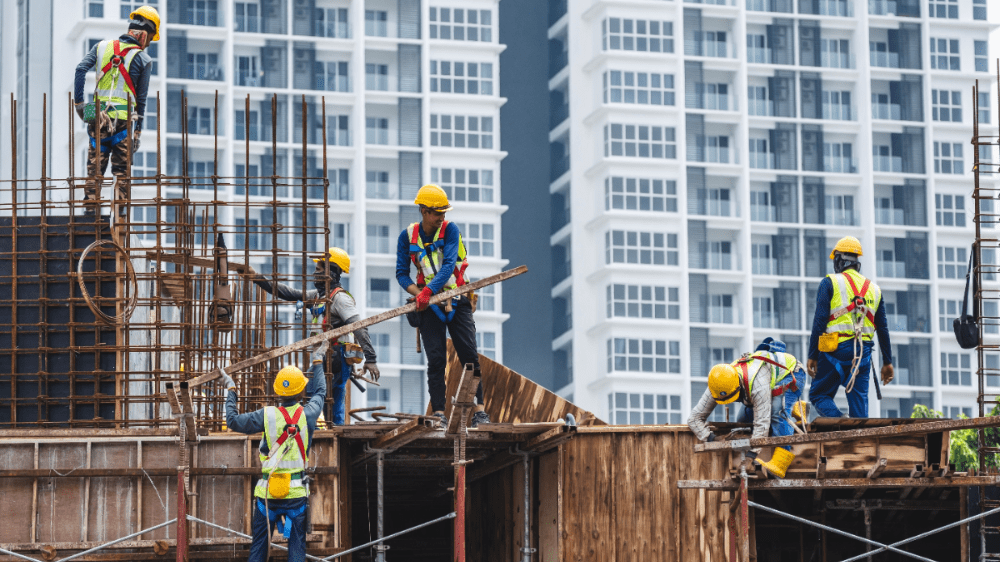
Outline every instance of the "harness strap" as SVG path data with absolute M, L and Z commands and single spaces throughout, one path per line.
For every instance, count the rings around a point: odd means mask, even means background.
M 102 78 L 113 66 L 124 80 L 134 99 L 137 97 L 135 88 L 130 75 L 125 68 L 123 72 L 124 57 L 128 52 L 140 48 L 136 45 L 128 44 L 122 49 L 119 40 L 114 40 L 113 45 L 114 53 L 108 62 L 104 66 L 101 71 Z
M 297 425 L 302 412 L 304 408 L 297 409 L 293 417 L 290 417 L 287 411 L 282 405 L 277 408 L 282 414 L 286 423 L 284 430 L 275 443 L 279 447 L 284 443 L 289 435 L 289 428 L 294 428 L 294 433 L 291 434 L 295 440 L 300 452 L 304 464 L 306 460 L 305 446 Z
M 852 289 L 854 296 L 848 304 L 831 312 L 829 321 L 833 321 L 838 317 L 842 315 L 853 311 L 857 305 L 855 299 L 859 297 L 863 300 L 867 294 L 871 281 L 867 278 L 859 292 L 855 283 L 851 277 L 846 274 L 841 274 L 846 278 Z M 870 310 L 866 310 L 866 318 L 874 324 L 875 322 L 874 315 Z
M 110 151 L 112 147 L 123 141 L 127 136 L 128 130 L 127 128 L 109 138 L 102 138 L 101 143 L 101 151 L 102 153 Z M 89 137 L 90 148 L 96 148 L 96 139 L 93 137 Z
M 748 364 L 755 359 L 762 361 L 789 371 L 788 367 L 777 362 L 769 358 L 760 356 L 752 356 L 738 361 L 742 371 L 743 384 L 749 396 L 751 391 L 749 381 Z M 793 391 L 798 391 L 797 383 L 794 374 L 791 375 L 791 381 L 783 385 L 773 388 L 770 395 L 774 397 L 782 395 L 786 390 L 790 389 Z

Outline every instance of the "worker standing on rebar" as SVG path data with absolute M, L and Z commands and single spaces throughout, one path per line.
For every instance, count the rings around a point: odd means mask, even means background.
M 738 360 L 730 364 L 718 364 L 713 366 L 708 376 L 708 387 L 691 413 L 688 422 L 689 427 L 699 440 L 711 442 L 717 438 L 708 426 L 707 419 L 717 405 L 727 405 L 738 400 L 744 405 L 736 421 L 753 424 L 752 438 L 774 437 L 792 435 L 791 409 L 801 395 L 801 367 L 794 356 L 785 352 L 785 343 L 767 337 L 752 354 L 745 354 Z M 783 478 L 794 457 L 789 447 L 776 447 L 769 462 L 757 459 L 760 448 L 752 449 L 745 454 L 745 463 L 756 461 L 767 469 L 770 473 Z
M 96 213 L 100 203 L 100 182 L 95 179 L 104 174 L 110 158 L 112 173 L 117 179 L 118 198 L 123 201 L 130 196 L 130 185 L 126 173 L 130 154 L 127 140 L 130 112 L 134 120 L 131 148 L 132 154 L 139 149 L 152 62 L 151 58 L 145 51 L 151 42 L 159 40 L 160 16 L 153 6 L 142 6 L 131 12 L 127 33 L 114 40 L 101 41 L 90 50 L 76 68 L 74 88 L 74 101 L 78 116 L 88 123 L 89 144 L 88 161 L 88 180 L 85 186 L 86 211 Z M 84 102 L 86 75 L 91 70 L 96 70 L 96 100 L 98 107 Z M 98 128 L 100 132 L 100 149 L 98 152 L 96 139 Z M 125 208 L 123 203 L 118 210 L 123 213 Z
M 322 356 L 323 349 L 313 353 L 311 376 L 308 380 L 297 366 L 285 366 L 278 373 L 272 386 L 280 401 L 279 406 L 269 406 L 252 412 L 240 414 L 237 407 L 236 385 L 230 376 L 224 374 L 221 380 L 226 390 L 226 423 L 229 430 L 247 434 L 264 433 L 258 447 L 262 466 L 262 477 L 255 486 L 252 522 L 252 539 L 248 562 L 266 562 L 270 548 L 270 537 L 275 527 L 280 528 L 288 541 L 288 562 L 301 562 L 305 560 L 307 506 L 309 493 L 309 481 L 305 470 L 308 465 L 308 455 L 318 418 L 322 412 L 326 394 L 326 384 Z M 300 403 L 306 395 L 310 396 L 304 406 Z
M 466 284 L 467 254 L 458 225 L 445 220 L 445 213 L 452 209 L 445 191 L 437 185 L 429 184 L 420 188 L 414 202 L 419 208 L 422 220 L 408 226 L 399 236 L 397 246 L 396 279 L 400 286 L 415 298 L 417 306 L 417 324 L 427 359 L 427 376 L 432 412 L 447 427 L 445 409 L 447 348 L 446 337 L 450 334 L 461 365 L 473 363 L 477 377 L 480 371 L 473 314 L 475 297 L 467 294 L 440 305 L 428 305 L 432 295 Z M 483 406 L 482 384 L 476 391 L 477 405 L 470 427 L 491 421 Z M 416 266 L 417 274 L 416 283 L 410 276 L 410 263 Z
M 817 294 L 815 315 L 809 345 L 807 368 L 809 376 L 814 377 L 808 397 L 821 417 L 840 417 L 844 415 L 834 402 L 838 387 L 845 387 L 850 417 L 868 417 L 868 395 L 873 339 L 877 332 L 882 356 L 881 381 L 884 386 L 893 380 L 894 372 L 886 312 L 879 286 L 860 273 L 861 266 L 858 258 L 863 254 L 860 241 L 851 235 L 838 241 L 830 255 L 835 273 L 826 276 L 820 283 Z
M 341 275 L 350 273 L 350 256 L 341 248 L 331 247 L 325 255 L 312 260 L 316 265 L 313 275 L 314 289 L 299 291 L 279 282 L 274 288 L 266 276 L 255 272 L 252 267 L 247 267 L 251 280 L 263 290 L 284 301 L 311 303 L 310 309 L 313 324 L 325 331 L 347 325 L 361 320 L 354 297 L 341 286 Z M 326 417 L 335 425 L 344 425 L 346 417 L 345 408 L 347 386 L 353 373 L 353 366 L 364 361 L 362 371 L 378 381 L 380 374 L 377 364 L 377 357 L 366 327 L 353 331 L 354 343 L 350 342 L 350 336 L 345 335 L 332 345 L 328 364 L 324 366 L 333 376 L 333 399 L 332 410 Z M 322 294 L 327 294 L 326 298 L 320 298 Z

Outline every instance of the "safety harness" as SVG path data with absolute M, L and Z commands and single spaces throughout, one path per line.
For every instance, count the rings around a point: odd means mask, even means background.
M 749 364 L 754 360 L 759 360 L 784 370 L 791 372 L 788 367 L 777 362 L 767 357 L 750 355 L 737 360 L 737 363 L 740 367 L 742 375 L 742 381 L 748 397 L 751 392 L 749 374 Z M 783 385 L 774 387 L 771 392 L 772 398 L 782 395 L 788 390 L 795 392 L 799 389 L 794 375 L 791 375 L 791 380 Z
M 429 244 L 424 244 L 420 234 L 421 229 L 419 224 L 413 225 L 409 249 L 411 260 L 417 268 L 417 277 L 416 284 L 421 289 L 426 286 L 426 277 L 422 261 L 426 258 L 433 273 L 432 278 L 439 274 L 432 253 L 437 252 L 443 252 L 444 243 L 444 237 L 449 221 L 443 221 L 435 236 L 434 240 Z M 456 261 L 452 274 L 458 287 L 466 284 L 464 273 L 469 264 L 464 258 Z M 446 314 L 436 303 L 429 307 L 443 323 L 448 323 L 454 318 L 455 308 L 451 307 Z
M 283 406 L 276 407 L 285 420 L 286 424 L 281 434 L 276 441 L 275 445 L 279 451 L 282 446 L 289 437 L 293 438 L 299 450 L 301 458 L 304 465 L 306 458 L 306 451 L 304 442 L 298 428 L 298 423 L 304 408 L 298 408 L 293 416 L 290 416 L 287 411 Z
M 874 315 L 865 301 L 870 285 L 870 279 L 865 279 L 860 292 L 850 274 L 842 273 L 841 275 L 846 279 L 854 294 L 849 303 L 831 312 L 828 322 L 832 322 L 841 316 L 849 313 L 853 332 L 833 332 L 840 336 L 850 337 L 852 341 L 853 353 L 851 364 L 850 378 L 845 387 L 845 392 L 849 393 L 853 391 L 857 376 L 860 371 L 861 360 L 863 356 L 863 337 L 868 332 L 874 333 L 874 329 L 868 329 L 864 324 L 866 318 L 874 325 L 875 321 Z M 840 375 L 844 377 L 843 368 L 837 358 L 828 358 Z
M 126 55 L 131 51 L 142 49 L 137 45 L 127 43 L 123 49 L 120 40 L 112 40 L 113 53 L 109 60 L 99 71 L 96 80 L 98 86 L 106 73 L 110 71 L 118 72 L 118 76 L 122 78 L 133 100 L 137 99 L 135 86 L 125 64 Z M 127 137 L 128 131 L 127 129 L 107 138 L 102 138 L 100 150 L 103 153 L 109 152 L 113 147 L 123 141 Z M 93 136 L 89 140 L 91 149 L 96 147 L 96 140 Z

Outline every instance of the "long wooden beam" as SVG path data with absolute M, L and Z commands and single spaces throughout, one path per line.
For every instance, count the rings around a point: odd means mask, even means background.
M 878 479 L 858 478 L 796 479 L 780 479 L 752 480 L 748 482 L 750 489 L 795 489 L 878 488 L 931 487 L 951 487 L 994 486 L 1000 483 L 1000 476 L 968 476 L 948 478 L 882 478 Z M 722 491 L 733 491 L 739 488 L 739 480 L 728 479 L 724 480 L 678 480 L 678 489 L 700 489 Z
M 411 303 L 347 325 L 318 334 L 288 345 L 268 351 L 253 357 L 196 377 L 187 381 L 191 388 L 216 379 L 225 374 L 231 374 L 285 355 L 313 346 L 322 342 L 335 339 L 359 329 L 403 315 L 416 310 L 416 303 Z M 528 271 L 527 266 L 524 265 L 472 282 L 435 295 L 430 298 L 430 304 L 436 304 L 484 287 L 510 279 Z
M 734 449 L 740 450 L 750 448 L 833 441 L 845 441 L 877 437 L 933 433 L 958 429 L 967 429 L 989 427 L 1000 427 L 1000 416 L 979 418 L 950 420 L 937 420 L 911 424 L 826 432 L 817 432 L 776 437 L 742 439 L 726 441 L 717 440 L 712 442 L 695 444 L 694 448 L 695 452 L 707 452 L 728 451 Z

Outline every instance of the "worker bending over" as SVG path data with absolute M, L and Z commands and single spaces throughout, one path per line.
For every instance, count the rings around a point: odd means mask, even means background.
M 399 235 L 397 247 L 396 278 L 400 286 L 415 297 L 419 330 L 428 362 L 427 377 L 433 415 L 448 425 L 444 414 L 446 389 L 445 374 L 447 358 L 446 336 L 450 334 L 461 365 L 473 363 L 477 377 L 480 371 L 473 316 L 474 304 L 466 294 L 448 303 L 428 305 L 432 295 L 466 284 L 467 254 L 458 226 L 445 220 L 445 213 L 452 209 L 444 190 L 431 183 L 420 188 L 414 202 L 420 208 L 421 222 L 413 223 Z M 476 391 L 477 405 L 470 427 L 491 422 L 483 406 L 482 384 Z M 410 263 L 416 266 L 417 274 L 416 283 L 410 276 Z
M 305 469 L 308 465 L 308 455 L 318 418 L 322 411 L 326 393 L 326 383 L 322 363 L 323 350 L 313 354 L 311 376 L 308 381 L 301 370 L 294 366 L 286 366 L 277 373 L 273 387 L 280 400 L 279 406 L 268 406 L 253 412 L 239 414 L 237 407 L 237 396 L 235 383 L 229 375 L 223 375 L 222 382 L 227 390 L 226 405 L 226 422 L 228 429 L 245 434 L 263 433 L 259 446 L 262 474 L 255 487 L 252 523 L 252 539 L 248 562 L 266 562 L 270 548 L 270 537 L 279 519 L 283 519 L 282 532 L 288 540 L 288 562 L 301 562 L 305 560 L 307 507 L 309 486 Z M 306 394 L 310 396 L 304 406 L 300 402 Z
M 821 417 L 840 417 L 844 415 L 833 400 L 840 386 L 845 387 L 850 417 L 868 417 L 868 395 L 873 339 L 877 332 L 882 355 L 881 384 L 889 384 L 894 376 L 887 318 L 879 286 L 860 273 L 861 266 L 858 259 L 862 254 L 861 243 L 856 237 L 847 236 L 838 241 L 830 255 L 836 273 L 828 275 L 821 281 L 817 294 L 815 315 L 810 339 L 807 366 L 808 375 L 815 378 L 810 389 L 809 398 Z
M 689 427 L 699 440 L 711 442 L 717 438 L 705 422 L 716 406 L 729 404 L 739 400 L 744 406 L 736 422 L 753 424 L 752 438 L 763 438 L 769 435 L 776 437 L 790 435 L 794 432 L 790 418 L 792 407 L 801 395 L 796 373 L 802 369 L 794 356 L 785 352 L 785 346 L 783 342 L 768 338 L 751 354 L 747 354 L 731 364 L 717 364 L 711 369 L 708 379 L 708 388 L 692 411 L 688 421 Z M 747 451 L 745 463 L 756 461 L 774 475 L 783 478 L 794 457 L 789 446 L 775 448 L 770 461 L 764 462 L 757 459 L 760 447 Z
M 312 276 L 314 289 L 298 291 L 280 282 L 274 287 L 268 278 L 248 267 L 253 282 L 265 291 L 282 300 L 309 303 L 313 324 L 325 331 L 347 325 L 361 320 L 354 297 L 341 286 L 341 275 L 350 273 L 350 257 L 342 248 L 330 248 L 325 255 L 313 260 L 316 266 Z M 353 331 L 354 342 L 359 345 L 363 354 L 350 341 L 350 335 L 343 336 L 330 347 L 329 360 L 325 366 L 326 372 L 332 373 L 333 398 L 332 413 L 325 418 L 336 425 L 345 425 L 345 402 L 347 385 L 353 372 L 353 365 L 364 361 L 363 371 L 377 381 L 380 375 L 377 365 L 377 357 L 366 327 Z
M 97 211 L 100 198 L 100 182 L 94 179 L 105 174 L 110 157 L 113 174 L 116 178 L 120 213 L 125 213 L 124 200 L 130 196 L 130 185 L 126 173 L 130 154 L 127 140 L 130 108 L 135 120 L 132 136 L 131 153 L 138 151 L 146 104 L 152 59 L 144 50 L 151 42 L 159 39 L 160 16 L 153 6 L 142 6 L 131 12 L 127 33 L 114 40 L 101 41 L 90 50 L 76 68 L 74 88 L 74 99 L 77 115 L 88 123 L 89 144 L 88 159 L 88 180 L 85 185 L 85 205 L 88 213 Z M 96 70 L 96 97 L 102 111 L 87 107 L 83 100 L 87 72 Z M 97 151 L 97 127 L 100 131 L 100 152 Z

